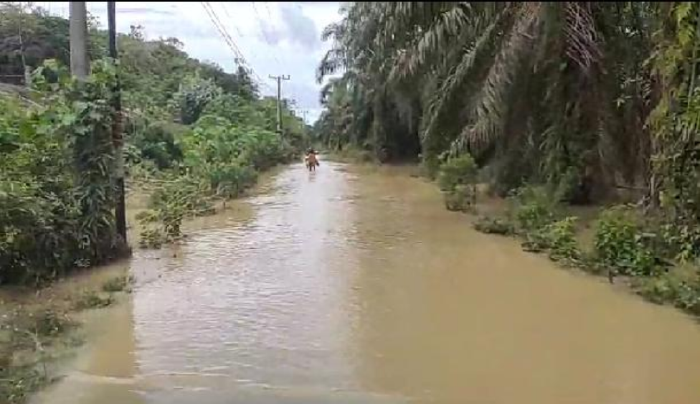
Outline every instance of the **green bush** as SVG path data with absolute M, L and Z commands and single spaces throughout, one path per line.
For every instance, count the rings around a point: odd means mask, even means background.
M 112 174 L 113 151 L 111 133 L 113 111 L 109 103 L 115 70 L 108 62 L 98 61 L 93 64 L 91 77 L 82 83 L 71 78 L 66 68 L 58 66 L 54 61 L 49 61 L 34 73 L 36 89 L 44 92 L 43 106 L 22 106 L 16 100 L 0 99 L 0 171 L 3 175 L 0 179 L 0 283 L 40 282 L 65 273 L 76 267 L 82 267 L 103 263 L 118 254 L 122 246 L 114 231 L 114 185 Z M 54 82 L 47 82 L 47 75 L 55 78 Z
M 105 292 L 120 292 L 126 290 L 129 285 L 133 282 L 133 277 L 129 276 L 118 276 L 107 281 L 103 284 L 102 289 Z
M 212 211 L 213 207 L 208 196 L 209 192 L 206 186 L 189 176 L 181 176 L 171 180 L 166 181 L 150 196 L 150 210 L 140 212 L 136 218 L 142 227 L 139 244 L 141 248 L 160 248 L 164 243 L 174 241 L 182 236 L 181 228 L 184 218 L 192 216 L 206 214 Z
M 659 238 L 656 249 L 661 256 L 672 258 L 682 263 L 691 262 L 700 256 L 700 228 L 695 225 L 669 223 L 659 226 Z
M 233 163 L 227 163 L 225 164 L 213 164 L 209 166 L 208 178 L 210 183 L 211 188 L 217 196 L 228 198 L 233 198 L 241 195 L 244 190 L 252 186 L 256 181 L 257 177 L 257 173 L 252 167 Z
M 44 374 L 38 371 L 32 366 L 23 366 L 21 367 L 15 367 L 4 369 L 0 366 L 0 399 L 4 400 L 3 402 L 9 404 L 16 404 L 25 403 L 31 395 L 49 382 Z
M 191 124 L 197 121 L 207 105 L 210 102 L 216 98 L 221 94 L 221 89 L 211 80 L 202 78 L 199 74 L 195 74 L 184 77 L 180 83 L 179 91 L 173 96 L 172 105 L 177 111 L 181 123 L 186 124 Z
M 474 224 L 474 228 L 482 233 L 491 234 L 510 235 L 514 233 L 514 229 L 512 223 L 505 219 L 497 218 L 484 217 L 480 217 Z
M 457 157 L 452 157 L 440 165 L 437 182 L 443 193 L 446 209 L 454 211 L 467 211 L 471 210 L 476 200 L 476 191 L 475 184 L 477 176 L 477 167 L 472 157 L 468 153 Z
M 556 200 L 552 197 L 551 193 L 547 191 L 545 187 L 528 186 L 518 189 L 510 199 L 511 207 L 515 220 L 518 231 L 525 232 L 525 233 L 538 230 L 555 220 L 555 215 L 558 206 Z
M 84 310 L 89 309 L 102 308 L 107 307 L 113 304 L 115 300 L 111 294 L 106 295 L 102 295 L 94 291 L 87 291 L 83 292 L 75 303 L 75 308 L 78 310 Z
M 565 218 L 548 224 L 538 230 L 534 231 L 526 236 L 526 240 L 523 245 L 527 250 L 534 251 L 548 250 L 550 258 L 556 261 L 561 260 L 578 260 L 581 256 L 577 243 L 575 235 L 575 223 L 578 218 L 572 217 Z
M 650 248 L 646 245 L 642 227 L 636 221 L 632 212 L 623 206 L 605 210 L 597 222 L 594 242 L 596 259 L 616 273 L 626 275 L 649 275 L 653 273 L 656 267 L 656 259 Z
M 123 241 L 116 235 L 114 215 L 115 188 L 113 131 L 115 123 L 112 105 L 117 68 L 97 51 L 89 78 L 79 81 L 72 77 L 68 69 L 49 59 L 33 74 L 32 83 L 31 100 L 0 96 L 0 276 L 0 283 L 42 282 L 64 274 L 77 267 L 86 267 L 106 262 L 123 252 Z M 188 57 L 175 38 L 147 41 L 137 29 L 121 38 L 119 70 L 122 87 L 125 137 L 124 158 L 130 179 L 149 180 L 184 176 L 198 184 L 172 197 L 155 197 L 166 202 L 154 208 L 164 222 L 160 229 L 149 232 L 154 242 L 158 233 L 178 234 L 182 216 L 212 212 L 207 196 L 235 197 L 254 183 L 257 172 L 289 159 L 300 145 L 308 143 L 308 126 L 292 112 L 292 105 L 284 101 L 281 109 L 284 134 L 275 133 L 277 99 L 258 96 L 256 85 L 245 68 L 233 74 Z M 47 32 L 39 42 L 67 33 L 67 20 L 27 12 L 31 27 Z M 27 63 L 35 66 L 61 46 L 35 42 L 32 46 L 52 51 Z M 103 51 L 105 42 L 98 40 L 95 50 Z M 175 124 L 173 119 L 192 127 Z
M 670 303 L 676 307 L 696 315 L 700 315 L 700 280 L 694 267 L 689 273 L 679 274 L 680 268 L 674 268 L 673 270 L 654 277 L 639 278 L 634 284 L 636 290 L 640 295 L 653 302 L 660 304 Z
M 444 194 L 444 199 L 447 210 L 456 211 L 468 212 L 472 210 L 475 202 L 475 197 L 473 188 L 465 185 L 457 185 L 453 190 Z
M 458 157 L 452 157 L 440 165 L 438 176 L 438 185 L 442 191 L 449 193 L 455 190 L 458 185 L 472 185 L 476 182 L 477 174 L 477 167 L 471 155 L 467 154 L 464 154 Z
M 142 230 L 139 236 L 139 244 L 140 248 L 145 249 L 157 249 L 161 248 L 166 241 L 165 237 L 162 232 L 159 228 L 147 227 Z
M 176 132 L 183 132 L 174 125 L 164 122 L 157 122 L 151 123 L 145 122 L 141 128 L 137 127 L 129 135 L 129 145 L 137 150 L 139 158 L 152 161 L 159 170 L 170 168 L 183 159 L 183 152 L 180 146 L 176 141 L 177 136 Z M 134 160 L 134 156 L 132 158 L 128 160 Z

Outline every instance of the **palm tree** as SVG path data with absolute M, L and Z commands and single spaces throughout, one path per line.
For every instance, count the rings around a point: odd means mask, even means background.
M 324 30 L 324 38 L 333 40 L 333 46 L 319 66 L 318 79 L 341 71 L 352 75 L 358 102 L 352 102 L 354 115 L 367 117 L 363 123 L 354 127 L 356 139 L 367 139 L 370 145 L 394 148 L 394 153 L 403 152 L 413 139 L 419 140 L 425 164 L 435 169 L 442 154 L 472 153 L 480 163 L 494 165 L 497 181 L 507 189 L 533 179 L 569 186 L 573 190 L 588 176 L 600 179 L 599 185 L 608 185 L 620 175 L 628 181 L 638 180 L 641 171 L 627 167 L 647 167 L 650 153 L 643 123 L 648 110 L 649 70 L 642 67 L 642 59 L 650 52 L 649 18 L 652 8 L 649 3 L 511 2 L 490 3 L 468 2 L 423 3 L 403 2 L 347 3 L 343 9 L 344 20 Z M 628 50 L 630 41 L 634 41 L 635 51 Z

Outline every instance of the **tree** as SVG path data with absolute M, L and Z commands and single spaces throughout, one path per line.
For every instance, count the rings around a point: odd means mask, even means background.
M 455 155 L 468 151 L 480 165 L 493 165 L 494 179 L 503 193 L 527 181 L 543 181 L 560 190 L 567 199 L 586 200 L 593 191 L 607 191 L 620 179 L 630 183 L 645 182 L 650 155 L 645 118 L 649 111 L 650 70 L 642 63 L 652 48 L 651 35 L 655 7 L 649 3 L 545 3 L 541 2 L 515 3 L 444 2 L 440 3 L 377 2 L 348 4 L 343 10 L 343 21 L 327 27 L 322 35 L 334 43 L 318 67 L 318 79 L 343 71 L 345 76 L 329 85 L 349 92 L 349 99 L 328 108 L 325 118 L 340 124 L 352 116 L 350 133 L 337 133 L 345 141 L 373 149 L 388 148 L 391 155 L 422 154 L 425 165 L 435 171 L 444 153 Z

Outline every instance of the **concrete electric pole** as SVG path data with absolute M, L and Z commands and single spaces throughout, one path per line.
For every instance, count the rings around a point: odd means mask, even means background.
M 87 21 L 86 2 L 70 2 L 69 8 L 70 12 L 69 32 L 70 54 L 70 61 L 71 73 L 81 80 L 85 79 L 89 74 L 89 63 L 87 49 Z
M 115 150 L 115 173 L 117 190 L 116 195 L 115 217 L 117 233 L 122 239 L 125 245 L 127 244 L 125 193 L 125 172 L 123 155 L 122 116 L 121 91 L 119 79 L 118 73 L 113 91 L 113 105 L 115 112 L 113 119 L 112 137 Z M 116 28 L 116 7 L 114 1 L 108 1 L 108 20 L 109 54 L 116 66 L 118 58 Z
M 290 80 L 290 75 L 274 76 L 271 75 L 268 77 L 277 81 L 277 130 L 280 134 L 282 133 L 281 110 L 281 80 Z

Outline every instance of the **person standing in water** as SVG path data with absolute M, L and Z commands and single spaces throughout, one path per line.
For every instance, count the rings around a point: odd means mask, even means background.
M 315 171 L 316 167 L 321 165 L 318 161 L 317 155 L 314 149 L 313 148 L 309 148 L 306 153 L 305 160 L 306 165 L 310 172 L 311 171 Z

